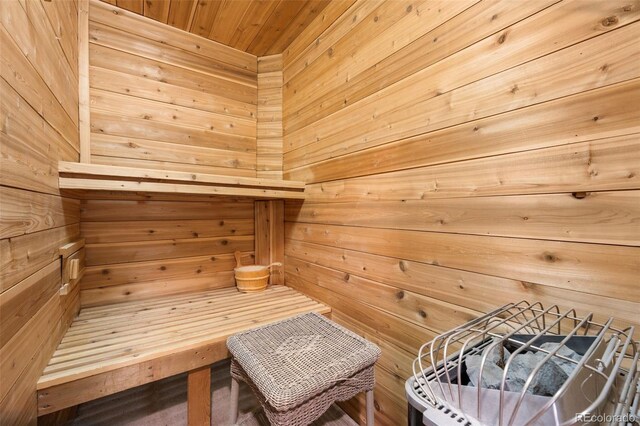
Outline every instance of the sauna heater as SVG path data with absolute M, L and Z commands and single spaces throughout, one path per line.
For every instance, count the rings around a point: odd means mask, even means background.
M 408 379 L 405 386 L 409 407 L 409 425 L 469 426 L 605 424 L 638 425 L 640 393 L 637 344 L 633 339 L 634 327 L 620 328 L 613 318 L 597 322 L 592 314 L 579 317 L 574 310 L 565 311 L 556 306 L 545 308 L 539 303 L 520 302 L 506 305 L 466 324 L 438 336 L 421 347 L 413 366 L 414 376 Z

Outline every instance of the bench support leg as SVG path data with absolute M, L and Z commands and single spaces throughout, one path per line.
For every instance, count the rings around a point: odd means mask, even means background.
M 370 390 L 366 392 L 366 425 L 369 426 L 374 426 L 374 414 L 375 410 L 374 403 L 374 395 L 373 390 Z
M 211 421 L 211 376 L 210 367 L 209 366 L 188 372 L 188 404 L 187 408 L 188 414 L 188 426 L 197 426 L 210 425 Z
M 229 424 L 234 425 L 237 423 L 238 413 L 239 388 L 239 383 L 236 379 L 232 377 L 231 385 L 230 406 Z

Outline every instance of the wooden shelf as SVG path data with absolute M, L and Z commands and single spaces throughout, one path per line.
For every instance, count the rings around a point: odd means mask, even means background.
M 65 162 L 59 162 L 59 186 L 61 190 L 72 191 L 80 195 L 85 191 L 136 192 L 166 194 L 186 194 L 213 195 L 256 198 L 261 199 L 304 199 L 305 182 L 241 177 L 235 177 L 207 174 L 131 168 L 83 163 Z

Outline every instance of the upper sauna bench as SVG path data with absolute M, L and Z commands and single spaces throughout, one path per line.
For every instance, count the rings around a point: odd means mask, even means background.
M 59 162 L 59 187 L 66 192 L 70 191 L 78 198 L 84 198 L 95 191 L 178 194 L 215 195 L 237 197 L 247 197 L 259 199 L 304 199 L 305 182 L 283 180 L 228 176 L 208 174 L 133 168 L 70 162 Z

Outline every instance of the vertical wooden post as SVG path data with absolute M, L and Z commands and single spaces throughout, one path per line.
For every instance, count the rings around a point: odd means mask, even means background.
M 268 264 L 270 259 L 269 248 L 270 248 L 269 241 L 270 228 L 269 225 L 269 212 L 268 201 L 254 201 L 255 219 L 255 224 L 254 228 L 255 236 L 255 260 L 256 264 Z
M 275 262 L 280 262 L 284 264 L 284 200 L 271 200 L 269 201 L 255 201 L 255 253 L 256 263 L 266 265 Z M 284 284 L 284 266 L 273 268 L 270 280 L 270 284 Z
M 188 372 L 188 426 L 197 426 L 210 425 L 211 419 L 211 375 L 210 366 L 201 368 Z
M 271 283 L 283 285 L 284 283 L 284 247 L 285 243 L 284 234 L 284 200 L 271 201 L 270 207 L 272 219 L 270 222 L 270 250 L 271 262 L 278 262 L 283 263 L 281 267 L 274 268 L 271 277 Z
M 80 151 L 80 162 L 85 163 L 91 163 L 90 130 L 90 109 L 89 54 L 89 5 L 88 0 L 78 0 L 78 48 L 79 102 L 79 129 Z

